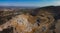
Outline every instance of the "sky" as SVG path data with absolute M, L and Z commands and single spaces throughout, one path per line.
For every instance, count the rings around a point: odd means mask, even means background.
M 0 0 L 0 6 L 34 6 L 39 7 L 48 6 L 52 5 L 50 6 L 60 6 L 60 0 Z

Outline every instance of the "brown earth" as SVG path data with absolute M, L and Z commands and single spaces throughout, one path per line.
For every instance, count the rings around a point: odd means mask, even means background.
M 6 33 L 4 32 L 8 33 L 8 31 L 11 33 L 60 33 L 60 27 L 59 29 L 60 25 L 59 26 L 60 22 L 59 24 L 60 20 L 59 22 L 60 16 L 60 6 L 52 6 L 48 7 L 50 6 L 46 7 L 38 8 L 37 9 L 30 11 L 24 12 L 26 13 L 22 12 L 22 14 L 19 10 L 19 12 L 15 11 L 0 11 L 0 33 Z M 29 12 L 30 12 L 30 13 L 29 14 Z

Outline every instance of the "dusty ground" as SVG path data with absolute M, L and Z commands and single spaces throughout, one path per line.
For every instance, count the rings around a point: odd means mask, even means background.
M 59 19 L 56 25 L 56 31 L 55 29 L 56 33 L 60 33 L 60 21 Z
M 10 27 L 13 27 L 13 32 L 15 33 L 19 32 L 17 33 L 52 33 L 52 30 L 51 32 L 49 28 L 53 25 L 50 25 L 54 23 L 54 19 L 53 15 L 50 14 L 52 13 L 45 12 L 41 12 L 41 14 L 36 15 L 38 16 L 33 16 L 28 14 L 24 14 L 18 15 L 12 18 L 12 19 L 0 26 L 0 31 L 4 31 L 2 30 Z
M 57 8 L 55 10 L 55 7 L 48 7 L 46 8 L 39 8 L 34 10 L 30 13 L 25 12 L 27 13 L 16 12 L 12 12 L 8 11 L 9 12 L 6 11 L 2 12 L 4 11 L 0 12 L 0 33 L 60 33 L 60 22 L 59 18 L 60 16 L 59 12 L 56 12 L 60 10 Z

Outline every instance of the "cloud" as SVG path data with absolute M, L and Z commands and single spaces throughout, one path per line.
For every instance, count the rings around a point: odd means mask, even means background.
M 60 6 L 60 1 L 55 1 L 53 5 L 58 6 Z
M 60 6 L 60 0 L 56 1 L 58 0 L 54 1 L 49 1 L 51 2 L 47 1 L 49 2 L 43 2 L 39 4 L 40 7 L 47 6 Z

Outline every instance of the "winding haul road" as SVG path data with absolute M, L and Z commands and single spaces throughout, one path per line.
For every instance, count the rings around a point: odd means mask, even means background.
M 53 25 L 54 21 L 54 19 L 53 15 L 49 14 L 51 13 L 45 12 L 40 12 L 42 13 L 36 16 L 33 16 L 28 14 L 24 14 L 18 15 L 14 17 L 13 18 L 2 25 L 0 25 L 0 31 L 3 31 L 3 29 L 7 29 L 8 28 L 13 27 L 13 33 L 52 33 L 53 30 L 48 29 Z

